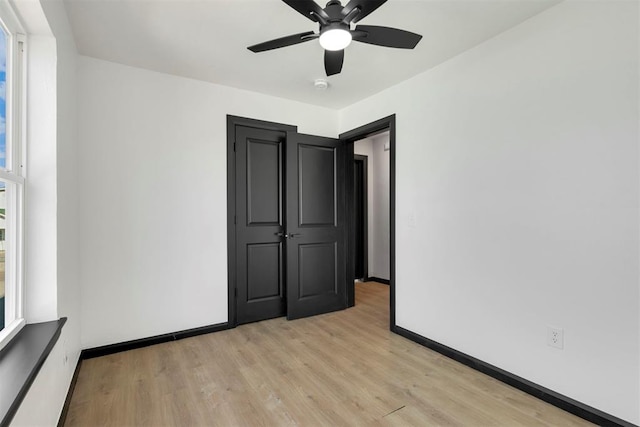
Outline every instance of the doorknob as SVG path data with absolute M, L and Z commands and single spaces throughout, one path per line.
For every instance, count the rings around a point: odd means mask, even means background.
M 282 232 L 278 232 L 274 234 L 279 237 L 290 238 L 294 238 L 301 235 L 300 233 L 293 233 L 289 234 Z

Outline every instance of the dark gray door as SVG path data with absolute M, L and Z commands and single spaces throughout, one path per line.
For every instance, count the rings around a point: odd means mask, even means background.
M 236 312 L 238 324 L 278 317 L 286 314 L 284 239 L 285 214 L 284 175 L 284 145 L 287 133 L 240 126 L 236 126 L 236 277 L 237 283 Z
M 346 147 L 339 140 L 288 132 L 286 156 L 287 172 L 287 316 L 289 320 L 346 308 L 346 221 L 345 198 L 346 188 L 345 165 Z

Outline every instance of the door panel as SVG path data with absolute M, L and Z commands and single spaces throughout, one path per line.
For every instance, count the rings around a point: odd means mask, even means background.
M 252 244 L 247 245 L 247 302 L 250 303 L 261 301 L 266 299 L 283 298 L 282 255 L 282 242 L 274 243 Z
M 310 226 L 334 226 L 336 221 L 336 207 L 337 203 L 335 187 L 336 179 L 336 148 L 299 144 L 298 149 L 299 181 L 298 185 L 299 205 L 299 223 L 301 227 Z
M 247 172 L 248 176 L 247 199 L 247 213 L 249 225 L 282 225 L 282 169 L 281 165 L 282 151 L 282 146 L 281 142 L 247 139 L 246 143 L 247 147 Z
M 287 258 L 287 318 L 294 319 L 346 308 L 346 269 L 345 164 L 346 148 L 339 140 L 288 132 L 286 156 L 287 166 Z
M 299 273 L 298 281 L 299 295 L 300 300 L 311 297 L 316 297 L 338 293 L 337 246 L 335 242 L 322 243 L 298 245 Z
M 286 314 L 286 306 L 283 238 L 278 235 L 284 233 L 284 196 L 283 192 L 284 168 L 283 156 L 286 134 L 282 132 L 236 126 L 236 315 L 238 324 L 282 316 Z

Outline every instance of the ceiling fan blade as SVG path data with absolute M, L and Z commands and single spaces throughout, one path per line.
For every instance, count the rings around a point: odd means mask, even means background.
M 358 25 L 352 33 L 353 40 L 365 43 L 393 48 L 414 49 L 423 36 L 411 32 L 394 28 L 379 26 Z
M 346 17 L 348 15 L 357 7 L 361 11 L 357 14 L 355 16 L 351 22 L 355 23 L 359 21 L 371 13 L 384 4 L 388 0 L 352 0 L 342 9 L 342 15 Z
M 315 22 L 319 22 L 316 16 L 318 16 L 322 19 L 324 18 L 325 22 L 329 20 L 329 17 L 323 9 L 313 0 L 283 0 L 285 3 L 309 19 Z
M 248 49 L 256 53 L 293 45 L 305 42 L 320 37 L 312 31 L 306 32 L 292 35 L 272 40 L 258 44 L 248 47 Z
M 324 58 L 326 75 L 329 76 L 334 75 L 340 73 L 343 65 L 344 59 L 344 50 L 335 51 L 331 51 L 325 50 Z

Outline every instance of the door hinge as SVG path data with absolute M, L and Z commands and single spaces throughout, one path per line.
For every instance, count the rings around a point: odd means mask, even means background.
M 234 225 L 238 224 L 237 223 L 237 217 L 238 216 L 234 215 Z
M 234 295 L 237 299 L 238 291 L 237 293 L 237 288 L 238 287 L 234 288 Z
M 233 151 L 236 152 L 236 144 L 234 141 L 233 147 Z

